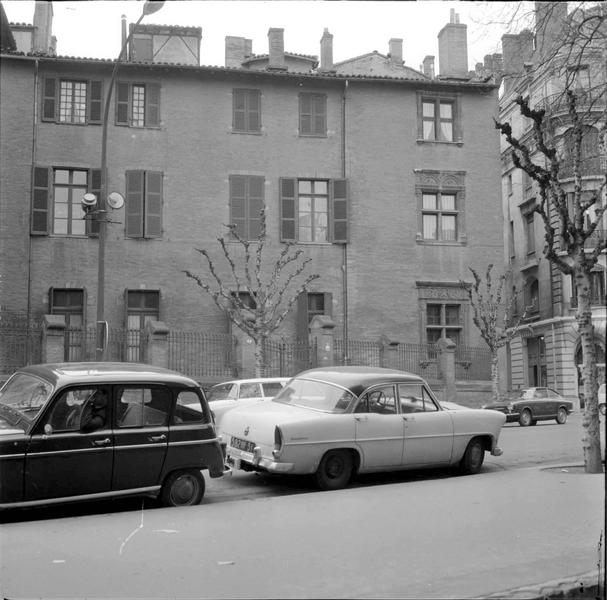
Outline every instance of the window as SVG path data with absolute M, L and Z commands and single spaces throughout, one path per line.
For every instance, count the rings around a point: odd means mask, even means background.
M 187 425 L 192 423 L 210 420 L 203 405 L 202 405 L 200 396 L 196 392 L 188 390 L 181 390 L 178 394 L 176 401 L 173 425 Z
M 513 194 L 513 181 L 512 174 L 508 174 L 507 179 L 507 193 L 509 196 Z
M 508 238 L 509 254 L 511 262 L 516 258 L 515 242 L 514 237 L 514 221 L 510 219 L 509 226 L 509 236 Z
M 590 90 L 590 75 L 589 68 L 587 65 L 579 66 L 568 68 L 567 79 L 568 87 L 578 92 L 586 91 Z
M 101 181 L 100 170 L 60 168 L 35 167 L 32 190 L 33 196 L 32 201 L 31 234 L 44 235 L 52 234 L 72 236 L 95 235 L 98 231 L 98 223 L 93 212 L 86 217 L 81 205 L 81 200 L 84 194 L 90 192 L 99 195 Z
M 460 345 L 462 329 L 461 308 L 461 304 L 439 303 L 428 303 L 426 306 L 426 339 L 428 344 L 436 344 L 440 338 L 449 338 L 454 341 L 456 345 Z
M 332 316 L 332 294 L 320 292 L 303 292 L 298 296 L 297 325 L 297 332 L 298 340 L 307 342 L 309 333 L 309 325 L 314 316 Z
M 127 337 L 126 344 L 126 360 L 130 362 L 139 362 L 143 359 L 142 346 L 142 338 L 141 333 L 149 321 L 159 321 L 159 315 L 160 293 L 156 290 L 126 290 Z
M 527 281 L 524 289 L 525 291 L 525 308 L 528 315 L 534 315 L 539 313 L 539 283 L 536 278 L 532 278 Z
M 423 223 L 423 238 L 430 240 L 457 241 L 457 221 L 456 198 L 456 194 L 434 193 L 424 193 L 422 197 L 423 207 L 422 217 Z
M 533 211 L 524 215 L 525 234 L 526 246 L 526 252 L 528 257 L 535 255 L 535 230 L 534 226 L 535 214 Z
M 109 408 L 108 403 L 109 389 L 93 387 L 94 388 L 71 388 L 62 392 L 54 404 L 45 424 L 49 424 L 55 432 L 74 432 L 95 430 L 104 427 L 109 427 Z M 103 396 L 105 403 L 99 401 Z
M 260 234 L 261 212 L 265 204 L 265 180 L 263 176 L 231 175 L 229 179 L 230 211 L 230 224 L 235 225 L 235 231 L 240 238 L 246 240 L 257 240 Z
M 162 236 L 163 174 L 159 172 L 145 171 L 126 171 L 126 188 L 125 225 L 127 237 L 136 238 L 158 238 Z
M 61 79 L 50 77 L 46 77 L 43 82 L 42 113 L 41 117 L 43 121 L 71 124 L 100 124 L 102 120 L 102 81 L 94 81 Z
M 422 384 L 414 383 L 402 383 L 398 385 L 398 392 L 401 405 L 401 413 L 426 412 L 437 412 L 438 408 L 425 388 Z
M 365 394 L 358 403 L 354 411 L 356 413 L 372 413 L 386 415 L 393 415 L 397 413 L 394 387 L 391 385 L 373 389 Z
M 346 180 L 321 180 L 280 178 L 280 203 L 281 241 L 317 242 L 322 243 L 346 243 L 348 234 L 347 221 L 347 189 Z
M 152 62 L 153 58 L 153 43 L 151 35 L 138 33 L 133 35 L 132 41 L 130 47 L 130 55 L 129 59 L 132 61 L 145 62 Z
M 65 331 L 64 360 L 69 361 L 77 361 L 83 358 L 82 353 L 85 295 L 83 289 L 70 288 L 66 289 L 58 288 L 51 288 L 49 292 L 49 303 L 50 313 L 64 315 L 65 319 Z
M 118 82 L 116 94 L 116 124 L 134 127 L 160 127 L 160 85 L 148 83 L 134 83 Z
M 462 137 L 459 125 L 460 121 L 459 116 L 459 100 L 457 96 L 450 97 L 446 97 L 429 93 L 418 93 L 418 139 L 423 141 L 436 142 L 461 142 Z
M 171 395 L 168 389 L 160 387 L 145 387 L 130 386 L 122 388 L 117 388 L 117 395 L 118 400 L 117 409 L 117 424 L 119 428 L 163 427 L 167 425 L 171 407 Z
M 235 132 L 252 133 L 259 133 L 261 130 L 261 94 L 259 90 L 251 89 L 233 89 L 233 129 Z
M 582 133 L 581 143 L 579 151 L 579 159 L 576 166 L 575 138 L 573 129 L 569 129 L 563 136 L 563 158 L 560 171 L 560 175 L 564 178 L 573 177 L 575 166 L 579 169 L 581 175 L 592 175 L 600 173 L 599 133 L 595 127 L 587 126 L 582 126 Z
M 606 283 L 605 272 L 602 270 L 594 270 L 590 272 L 590 301 L 592 305 L 596 305 L 605 306 L 606 300 Z M 572 295 L 571 303 L 572 307 L 577 307 L 578 301 L 577 287 L 574 280 L 573 276 L 571 277 Z
M 301 136 L 326 136 L 327 132 L 327 124 L 326 95 L 315 93 L 301 93 L 299 96 L 299 132 Z

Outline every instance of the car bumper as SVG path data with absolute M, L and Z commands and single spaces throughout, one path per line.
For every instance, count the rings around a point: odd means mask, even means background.
M 503 451 L 500 447 L 496 446 L 491 450 L 491 455 L 496 456 L 501 456 L 503 453 Z
M 227 456 L 227 464 L 234 469 L 240 469 L 243 462 L 249 465 L 254 469 L 258 469 L 274 473 L 287 473 L 293 470 L 294 464 L 285 462 L 278 462 L 275 460 L 263 457 L 260 448 L 257 446 L 252 454 L 248 452 L 227 446 L 226 450 Z

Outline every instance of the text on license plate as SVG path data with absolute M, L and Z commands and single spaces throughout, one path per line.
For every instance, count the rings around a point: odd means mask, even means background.
M 232 436 L 231 441 L 231 445 L 233 448 L 241 450 L 246 452 L 253 453 L 255 447 L 254 443 L 249 441 L 240 439 Z

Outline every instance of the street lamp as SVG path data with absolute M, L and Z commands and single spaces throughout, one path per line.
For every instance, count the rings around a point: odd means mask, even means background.
M 120 53 L 114 64 L 104 107 L 102 126 L 101 173 L 101 184 L 96 213 L 99 225 L 98 270 L 97 295 L 96 344 L 96 361 L 103 361 L 107 344 L 107 324 L 105 317 L 104 297 L 105 289 L 105 246 L 107 221 L 106 217 L 107 175 L 107 135 L 110 103 L 118 68 L 127 47 L 135 30 L 145 16 L 155 13 L 162 8 L 164 1 L 146 0 L 141 15 L 123 43 Z

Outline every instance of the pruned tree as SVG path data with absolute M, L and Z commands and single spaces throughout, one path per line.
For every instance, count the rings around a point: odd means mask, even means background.
M 564 274 L 571 276 L 577 299 L 576 320 L 582 348 L 585 409 L 583 419 L 584 433 L 583 446 L 586 472 L 602 472 L 600 445 L 597 393 L 598 388 L 594 329 L 591 306 L 591 273 L 607 246 L 603 225 L 607 203 L 605 192 L 607 183 L 606 150 L 607 141 L 605 68 L 606 16 L 605 6 L 597 6 L 568 17 L 563 26 L 557 48 L 549 58 L 544 57 L 541 67 L 555 73 L 560 69 L 564 71 L 572 64 L 580 66 L 587 60 L 600 60 L 597 77 L 603 76 L 599 83 L 590 89 L 581 88 L 572 77 L 565 77 L 561 103 L 566 109 L 566 117 L 555 123 L 545 105 L 532 105 L 528 97 L 517 96 L 515 100 L 521 113 L 532 124 L 532 136 L 515 136 L 510 123 L 496 121 L 495 125 L 509 144 L 514 166 L 524 171 L 535 184 L 539 198 L 532 210 L 540 216 L 544 226 L 545 237 L 544 256 Z M 590 188 L 584 177 L 590 171 L 599 174 Z
M 502 273 L 496 282 L 492 275 L 493 264 L 489 264 L 485 274 L 484 280 L 475 269 L 469 267 L 474 279 L 474 284 L 461 282 L 468 295 L 472 309 L 472 315 L 473 321 L 490 351 L 491 361 L 492 401 L 498 401 L 500 396 L 499 382 L 500 378 L 498 357 L 500 349 L 510 342 L 518 333 L 520 324 L 526 315 L 527 307 L 516 317 L 514 316 L 517 299 L 516 290 L 509 294 L 507 288 L 510 277 L 510 272 Z
M 304 258 L 302 249 L 293 250 L 293 243 L 284 244 L 278 254 L 265 266 L 267 250 L 266 212 L 265 207 L 261 210 L 258 238 L 252 242 L 240 236 L 235 225 L 224 225 L 228 230 L 226 236 L 217 239 L 227 268 L 222 271 L 218 263 L 207 249 L 194 248 L 205 260 L 207 271 L 204 277 L 187 270 L 182 271 L 211 297 L 216 305 L 232 323 L 253 339 L 255 346 L 255 371 L 257 378 L 265 375 L 264 343 L 278 328 L 290 311 L 300 294 L 306 290 L 311 282 L 319 278 L 318 274 L 304 274 L 312 258 Z

